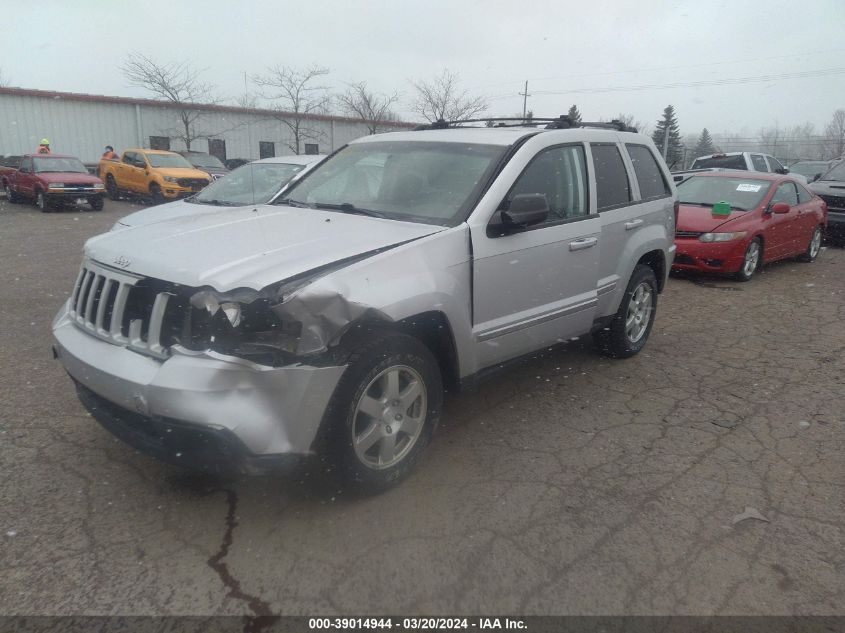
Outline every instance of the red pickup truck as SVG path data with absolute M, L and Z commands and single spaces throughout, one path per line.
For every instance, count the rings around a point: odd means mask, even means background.
M 41 212 L 48 212 L 60 206 L 88 203 L 92 209 L 98 211 L 102 209 L 104 204 L 104 184 L 98 177 L 91 175 L 81 161 L 76 157 L 60 155 L 27 154 L 20 157 L 20 162 L 17 168 L 7 166 L 0 170 L 0 177 L 8 202 L 15 203 L 24 200 L 32 200 Z

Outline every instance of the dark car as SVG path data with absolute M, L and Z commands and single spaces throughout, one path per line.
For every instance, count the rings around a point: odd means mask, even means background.
M 210 176 L 212 181 L 222 177 L 230 171 L 217 157 L 207 153 L 191 151 L 178 151 L 177 153 L 181 155 L 189 161 L 193 167 L 205 172 Z
M 679 207 L 675 236 L 676 253 L 672 269 L 733 274 L 741 281 L 748 281 L 764 263 L 794 257 L 810 262 L 816 258 L 820 250 L 822 233 L 827 220 L 826 204 L 791 176 L 755 172 L 717 171 L 697 173 L 678 185 Z
M 813 182 L 826 173 L 842 160 L 840 159 L 832 160 L 804 160 L 796 162 L 789 167 L 791 173 L 798 173 L 806 177 L 809 182 Z
M 845 243 L 845 161 L 840 161 L 834 167 L 810 184 L 810 189 L 827 203 L 828 209 L 828 221 L 826 235 L 831 241 L 835 241 L 841 244 Z

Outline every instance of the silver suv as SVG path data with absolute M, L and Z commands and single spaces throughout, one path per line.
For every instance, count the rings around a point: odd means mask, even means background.
M 406 475 L 426 447 L 440 416 L 444 391 L 465 388 L 513 360 L 591 332 L 601 352 L 621 359 L 637 353 L 646 343 L 673 256 L 675 191 L 669 172 L 649 137 L 598 123 L 575 127 L 563 116 L 544 127 L 446 127 L 368 136 L 341 148 L 274 203 L 188 216 L 108 233 L 89 239 L 73 292 L 53 323 L 55 353 L 75 382 L 81 400 L 100 423 L 130 444 L 167 462 L 213 470 L 266 471 L 317 452 L 353 487 L 381 490 Z

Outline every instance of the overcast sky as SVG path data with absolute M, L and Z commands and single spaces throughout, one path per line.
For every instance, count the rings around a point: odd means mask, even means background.
M 63 0 L 30 2 L 0 0 L 5 5 L 0 60 L 4 80 L 11 86 L 123 96 L 145 96 L 142 90 L 129 87 L 118 66 L 133 50 L 164 62 L 185 60 L 206 69 L 204 78 L 218 87 L 222 95 L 232 98 L 244 92 L 244 72 L 253 75 L 276 63 L 297 67 L 318 64 L 332 69 L 327 83 L 338 89 L 350 81 L 367 81 L 371 89 L 404 94 L 400 114 L 410 117 L 406 104 L 414 94 L 409 79 L 427 80 L 446 68 L 460 75 L 464 88 L 490 97 L 491 114 L 503 116 L 522 112 L 522 82 L 529 79 L 528 107 L 538 116 L 557 116 L 576 103 L 587 121 L 627 113 L 652 127 L 667 103 L 675 105 L 683 135 L 709 130 L 756 133 L 763 126 L 813 122 L 820 133 L 836 108 L 845 108 L 845 0 L 685 1 L 642 0 L 584 1 L 357 0 L 353 1 L 157 0 L 134 1 Z

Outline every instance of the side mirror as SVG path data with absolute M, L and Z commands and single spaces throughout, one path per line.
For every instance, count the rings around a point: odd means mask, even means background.
M 511 199 L 507 209 L 501 211 L 501 216 L 502 222 L 506 227 L 515 228 L 521 228 L 536 224 L 541 223 L 547 219 L 549 212 L 549 205 L 545 194 L 533 193 L 527 193 L 525 194 L 518 194 Z
M 820 173 L 816 173 L 809 182 L 815 182 L 820 179 L 820 178 L 822 174 Z
M 776 169 L 775 172 L 782 175 L 785 175 L 789 173 L 789 169 L 784 167 L 783 167 Z
M 770 206 L 770 211 L 775 214 L 786 214 L 790 212 L 791 208 L 787 203 L 782 202 L 778 202 Z

